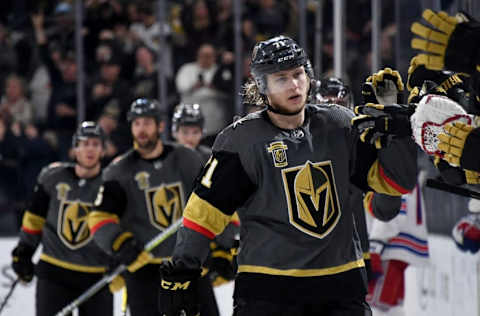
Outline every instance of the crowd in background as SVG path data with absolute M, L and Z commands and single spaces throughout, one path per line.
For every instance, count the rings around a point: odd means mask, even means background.
M 0 13 L 0 175 L 0 233 L 13 234 L 18 230 L 18 220 L 33 189 L 37 175 L 43 166 L 53 161 L 71 159 L 70 151 L 71 139 L 77 124 L 77 75 L 80 70 L 85 76 L 86 119 L 98 121 L 108 136 L 106 163 L 132 146 L 124 114 L 133 100 L 140 97 L 158 98 L 158 71 L 162 71 L 167 79 L 168 93 L 165 114 L 168 118 L 179 102 L 199 103 L 206 118 L 205 141 L 210 144 L 218 131 L 231 122 L 234 114 L 234 91 L 233 0 L 167 0 L 167 25 L 157 23 L 156 2 L 145 0 L 84 0 L 83 38 L 85 67 L 82 71 L 77 67 L 75 55 L 75 1 L 1 1 Z M 296 0 L 245 0 L 242 24 L 244 66 L 243 73 L 244 81 L 249 77 L 249 52 L 257 41 L 279 34 L 286 34 L 296 38 L 298 26 L 298 9 Z M 346 1 L 346 81 L 351 82 L 355 100 L 359 99 L 360 84 L 370 72 L 371 15 L 370 0 Z M 381 66 L 394 66 L 393 41 L 396 30 L 390 1 L 382 4 Z M 322 68 L 325 76 L 333 74 L 333 1 L 324 1 L 323 27 Z M 307 39 L 310 57 L 314 54 L 315 1 L 307 1 Z M 156 61 L 160 49 L 167 60 L 165 69 L 158 69 Z M 159 36 L 162 30 L 167 34 L 166 46 L 158 47 Z

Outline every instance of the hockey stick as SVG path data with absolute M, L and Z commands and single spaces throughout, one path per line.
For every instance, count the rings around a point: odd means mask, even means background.
M 480 200 L 480 192 L 478 192 L 465 188 L 453 185 L 440 181 L 433 179 L 427 179 L 426 184 L 426 186 L 432 188 L 443 191 L 455 194 Z
M 66 306 L 59 312 L 54 316 L 65 316 L 71 312 L 81 304 L 91 297 L 95 294 L 106 285 L 112 281 L 115 277 L 126 270 L 127 266 L 123 265 L 119 265 L 118 267 L 98 281 L 88 289 L 81 295 L 76 299 Z M 176 232 L 179 228 L 183 221 L 183 217 L 175 222 L 170 226 L 155 237 L 144 246 L 144 251 L 150 252 L 168 238 Z
M 11 285 L 9 290 L 7 294 L 2 302 L 0 306 L 0 315 L 6 305 L 7 302 L 13 293 L 14 290 L 19 281 L 18 277 Z

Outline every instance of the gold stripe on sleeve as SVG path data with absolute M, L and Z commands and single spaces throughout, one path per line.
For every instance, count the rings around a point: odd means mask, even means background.
M 372 165 L 368 173 L 367 180 L 369 186 L 376 192 L 392 196 L 400 196 L 408 191 L 402 188 L 396 184 L 384 174 L 379 163 L 378 158 Z
M 190 197 L 186 207 L 184 211 L 184 218 L 185 218 L 211 232 L 216 235 L 220 234 L 231 221 L 231 216 L 225 214 L 216 208 L 206 201 L 202 199 L 193 192 Z
M 88 225 L 90 229 L 94 228 L 96 226 L 100 223 L 101 223 L 105 221 L 113 221 L 117 223 L 119 222 L 118 216 L 114 214 L 109 213 L 100 211 L 93 211 L 89 213 L 88 218 Z
M 22 227 L 28 230 L 29 231 L 40 231 L 42 230 L 45 223 L 45 218 L 35 214 L 27 210 L 24 214 L 22 221 Z

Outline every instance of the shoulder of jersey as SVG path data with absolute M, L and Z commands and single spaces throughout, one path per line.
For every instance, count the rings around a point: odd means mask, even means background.
M 263 122 L 263 112 L 266 110 L 260 110 L 246 115 L 242 117 L 237 119 L 223 130 L 221 134 L 229 135 L 233 134 L 233 135 L 237 134 L 252 133 L 251 126 L 256 126 L 259 122 Z
M 45 179 L 61 172 L 67 169 L 68 168 L 73 168 L 75 164 L 68 162 L 53 162 L 43 168 L 40 173 L 38 177 L 39 181 L 44 181 Z
M 328 122 L 335 123 L 339 125 L 349 127 L 351 124 L 351 119 L 355 116 L 352 110 L 340 105 L 334 104 L 307 104 L 307 110 L 313 118 L 318 117 L 322 117 L 327 118 Z
M 123 169 L 125 165 L 126 165 L 133 160 L 134 153 L 134 149 L 130 149 L 132 150 L 129 150 L 123 154 L 118 156 L 112 160 L 108 166 L 104 169 L 104 173 L 119 169 Z M 125 172 L 126 170 L 122 171 Z

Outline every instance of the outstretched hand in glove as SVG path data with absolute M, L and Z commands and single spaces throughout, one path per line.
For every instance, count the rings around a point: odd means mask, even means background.
M 201 269 L 190 269 L 186 267 L 181 263 L 175 263 L 171 261 L 166 261 L 160 266 L 161 282 L 159 297 L 159 310 L 161 316 L 195 316 L 199 315 L 199 303 L 197 294 L 198 292 L 198 280 L 201 274 Z
M 374 146 L 378 149 L 383 148 L 388 145 L 389 141 L 394 137 L 406 137 L 411 135 L 411 131 L 409 117 L 414 111 L 413 107 L 406 105 L 394 104 L 388 105 L 368 103 L 364 105 L 355 107 L 355 114 L 358 114 L 351 121 L 353 127 L 357 129 L 360 135 L 360 139 L 362 142 L 370 144 Z
M 414 38 L 411 43 L 412 48 L 422 51 L 422 54 L 418 55 L 420 62 L 430 69 L 435 70 L 439 70 L 446 69 L 458 72 L 463 72 L 473 74 L 480 63 L 480 23 L 471 17 L 464 13 L 460 13 L 453 17 L 444 12 L 440 12 L 436 13 L 429 9 L 423 12 L 422 16 L 427 24 L 426 26 L 416 22 L 411 25 L 411 31 L 422 38 Z
M 34 273 L 34 265 L 32 261 L 32 257 L 35 251 L 34 248 L 24 243 L 20 242 L 14 249 L 12 252 L 12 267 L 14 271 L 17 275 L 20 280 L 24 282 L 29 283 L 33 279 Z

